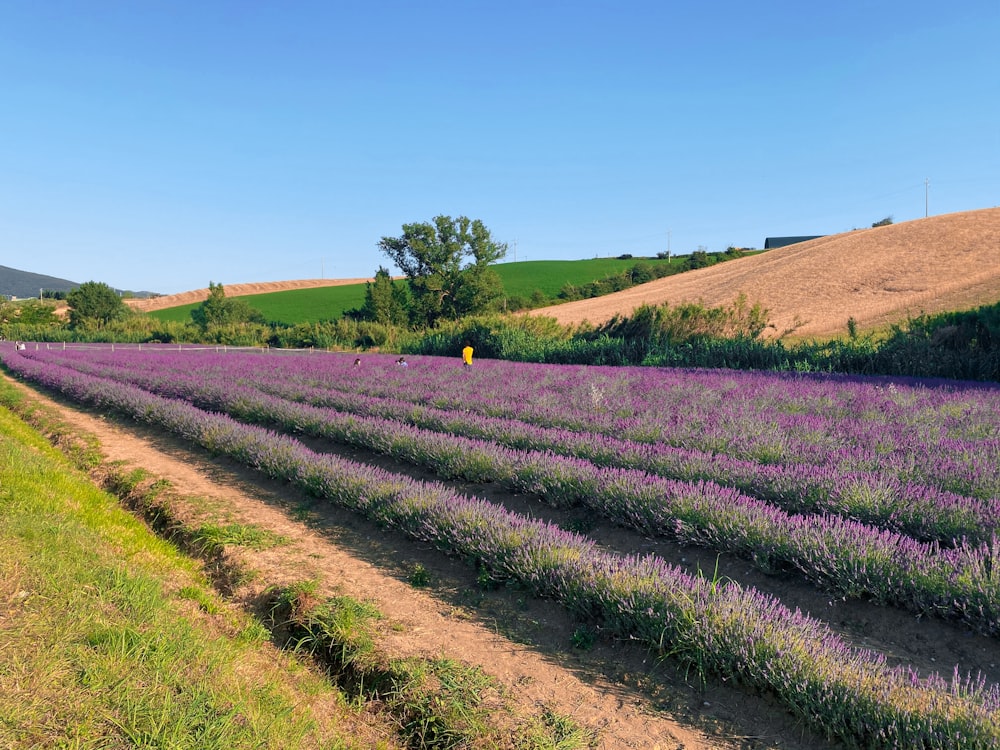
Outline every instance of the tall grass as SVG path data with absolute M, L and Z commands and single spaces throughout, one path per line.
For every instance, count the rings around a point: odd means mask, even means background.
M 190 608 L 191 590 L 207 601 L 214 597 L 191 562 L 156 537 L 76 472 L 35 433 L 5 409 L 0 409 L 0 571 L 0 601 L 6 602 L 3 620 L 3 667 L 0 671 L 0 746 L 14 750 L 43 747 L 301 748 L 357 746 L 349 734 L 335 728 L 337 717 L 315 715 L 308 707 L 315 697 L 327 692 L 329 706 L 340 701 L 318 678 L 303 674 L 291 680 L 259 651 L 263 629 L 247 618 L 222 623 Z

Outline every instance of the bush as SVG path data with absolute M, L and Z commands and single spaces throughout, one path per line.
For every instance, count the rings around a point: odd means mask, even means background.
M 700 268 L 707 267 L 713 264 L 714 260 L 710 259 L 708 253 L 703 250 L 699 250 L 692 252 L 686 263 L 688 270 L 694 270 Z

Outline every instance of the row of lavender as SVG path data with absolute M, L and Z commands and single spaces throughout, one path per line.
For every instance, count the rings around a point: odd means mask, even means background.
M 231 355 L 222 374 L 212 362 L 187 356 L 131 360 L 96 358 L 90 354 L 67 354 L 63 360 L 97 373 L 110 366 L 112 374 L 142 385 L 162 381 L 175 392 L 182 387 L 174 376 L 190 375 L 211 382 L 220 375 L 230 382 L 247 383 L 281 397 L 350 412 L 407 422 L 423 428 L 484 439 L 514 448 L 541 450 L 582 458 L 600 465 L 632 468 L 673 479 L 710 481 L 729 486 L 797 513 L 832 513 L 947 545 L 962 537 L 973 542 L 988 542 L 997 530 L 1000 502 L 996 496 L 970 497 L 902 478 L 890 468 L 860 471 L 833 464 L 761 463 L 695 449 L 623 439 L 605 434 L 541 426 L 513 418 L 486 416 L 473 407 L 448 411 L 391 397 L 369 396 L 348 389 L 369 390 L 389 378 L 393 371 L 359 374 L 357 368 L 346 368 L 344 358 L 308 358 L 301 363 L 304 376 L 284 361 L 261 366 L 260 356 Z M 968 438 L 959 453 L 995 470 L 1000 458 L 989 463 L 996 441 L 980 440 L 972 451 Z M 411 387 L 437 368 L 422 359 L 419 376 L 402 378 Z M 944 446 L 938 446 L 937 467 L 945 465 Z M 922 456 L 908 456 L 909 464 L 925 462 Z M 990 413 L 982 404 L 974 410 L 982 416 Z M 954 402 L 949 402 L 942 412 L 955 412 Z M 991 480 L 979 481 L 980 495 Z M 322 387 L 315 385 L 321 373 L 325 381 Z M 976 403 L 972 397 L 962 397 L 966 404 Z M 510 363 L 489 363 L 502 369 Z M 1000 412 L 991 428 L 997 431 Z M 988 405 L 992 402 L 987 392 L 983 400 Z
M 825 466 L 840 472 L 876 472 L 982 499 L 1000 496 L 1000 390 L 983 384 L 932 388 L 886 380 L 644 368 L 588 368 L 489 361 L 458 372 L 454 362 L 431 357 L 414 360 L 406 370 L 389 366 L 391 359 L 370 354 L 359 368 L 352 367 L 350 357 L 327 356 L 268 359 L 267 368 L 279 380 L 442 409 L 498 417 L 646 443 L 656 443 L 766 464 Z M 258 355 L 243 355 L 243 362 L 229 364 L 230 371 L 250 376 L 261 369 Z
M 685 658 L 698 666 L 771 691 L 818 729 L 852 744 L 928 748 L 991 748 L 1000 743 L 1000 689 L 956 674 L 947 680 L 935 675 L 922 678 L 906 668 L 889 668 L 881 656 L 848 647 L 819 622 L 782 606 L 779 601 L 733 584 L 720 585 L 690 576 L 654 557 L 619 557 L 600 552 L 584 538 L 517 515 L 480 500 L 456 495 L 441 487 L 312 452 L 293 439 L 130 386 L 25 358 L 3 347 L 0 354 L 12 371 L 81 401 L 128 414 L 299 486 L 433 543 L 448 552 L 478 559 L 498 576 L 516 579 L 584 616 L 596 617 L 609 628 Z
M 905 533 L 920 539 L 948 544 L 959 537 L 978 542 L 991 539 L 1000 523 L 1000 499 L 978 499 L 901 479 L 894 474 L 877 471 L 850 471 L 809 464 L 768 464 L 659 443 L 643 443 L 610 436 L 535 425 L 518 420 L 421 407 L 397 399 L 372 397 L 289 382 L 266 375 L 256 378 L 254 385 L 263 391 L 293 401 L 334 408 L 339 411 L 400 421 L 428 430 L 487 440 L 513 448 L 543 450 L 587 460 L 597 465 L 630 468 L 671 479 L 707 481 L 733 487 L 745 493 L 776 504 L 792 513 L 830 513 Z
M 707 371 L 684 371 L 643 368 L 569 368 L 564 372 L 551 366 L 528 365 L 481 368 L 473 377 L 458 378 L 438 362 L 428 362 L 419 382 L 399 372 L 375 379 L 351 372 L 343 377 L 344 389 L 366 395 L 394 398 L 440 408 L 513 418 L 537 424 L 721 454 L 758 463 L 797 464 L 830 467 L 842 472 L 889 471 L 903 480 L 926 484 L 979 498 L 1000 496 L 1000 391 L 979 385 L 969 389 L 929 388 L 886 381 L 860 382 L 850 379 Z M 298 375 L 302 382 L 337 388 L 338 379 L 326 363 L 315 361 Z
M 586 505 L 621 524 L 635 527 L 646 533 L 670 535 L 682 541 L 738 552 L 765 569 L 790 567 L 844 595 L 863 596 L 925 614 L 961 619 L 983 633 L 1000 634 L 1000 580 L 993 574 L 1000 560 L 1000 547 L 994 538 L 982 543 L 961 542 L 949 550 L 898 533 L 835 516 L 791 514 L 716 483 L 672 481 L 638 471 L 597 466 L 581 459 L 560 457 L 549 452 L 503 448 L 495 443 L 422 430 L 378 417 L 360 417 L 269 396 L 239 382 L 259 378 L 237 377 L 232 357 L 206 367 L 187 359 L 182 369 L 176 355 L 157 357 L 117 354 L 113 360 L 91 364 L 87 358 L 48 355 L 41 358 L 53 364 L 62 359 L 79 370 L 126 381 L 168 397 L 188 400 L 203 408 L 222 411 L 238 419 L 352 444 L 431 468 L 440 475 L 475 481 L 500 481 L 517 491 L 534 493 L 553 503 Z

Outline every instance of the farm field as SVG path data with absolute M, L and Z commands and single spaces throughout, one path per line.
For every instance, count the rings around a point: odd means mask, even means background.
M 243 297 L 269 321 L 291 324 L 336 319 L 348 310 L 361 307 L 365 299 L 366 281 L 354 279 L 337 282 L 333 280 L 308 280 L 223 286 L 227 297 Z M 506 296 L 529 298 L 537 291 L 554 300 L 565 284 L 581 285 L 626 271 L 639 262 L 656 266 L 682 262 L 677 259 L 636 259 L 597 258 L 585 260 L 563 261 L 526 261 L 502 263 L 493 266 L 502 281 Z M 190 320 L 190 311 L 207 298 L 208 288 L 174 295 L 144 299 L 131 299 L 126 302 L 135 311 L 146 312 L 160 320 L 182 322 Z
M 529 298 L 536 289 L 547 297 L 555 299 L 566 284 L 581 285 L 626 272 L 638 263 L 656 267 L 681 264 L 684 259 L 675 257 L 671 260 L 656 258 L 596 258 L 584 260 L 548 260 L 505 262 L 494 266 L 503 283 L 507 295 Z
M 255 309 L 260 311 L 267 321 L 287 324 L 310 323 L 339 318 L 345 311 L 361 307 L 364 302 L 366 286 L 363 282 L 333 286 L 320 286 L 309 288 L 281 290 L 247 295 L 234 295 L 226 288 L 226 296 L 239 296 Z M 150 311 L 149 315 L 162 321 L 190 322 L 192 310 L 200 305 L 200 301 Z
M 560 367 L 484 361 L 464 370 L 456 359 L 413 358 L 407 368 L 395 367 L 390 356 L 368 355 L 354 368 L 352 355 L 116 347 L 0 351 L 8 371 L 96 409 L 129 416 L 423 543 L 437 556 L 475 562 L 476 579 L 495 587 L 515 587 L 558 606 L 595 642 L 636 642 L 649 652 L 651 675 L 658 658 L 708 685 L 740 685 L 739 694 L 772 696 L 781 714 L 823 736 L 873 746 L 992 747 L 998 740 L 1000 585 L 994 580 L 996 503 L 1000 494 L 1000 392 L 988 386 L 654 369 Z M 779 741 L 752 746 L 793 747 L 784 734 Z M 346 446 L 366 461 L 343 459 Z
M 554 317 L 561 323 L 576 325 L 585 320 L 597 326 L 617 315 L 630 315 L 637 306 L 699 302 L 709 307 L 728 306 L 741 294 L 770 311 L 770 320 L 775 326 L 767 335 L 776 335 L 793 328 L 795 338 L 822 339 L 845 335 L 848 316 L 853 318 L 859 331 L 880 331 L 918 315 L 971 309 L 1000 301 L 1000 266 L 997 262 L 997 248 L 1000 243 L 1000 207 L 933 216 L 881 227 L 842 232 L 658 280 L 598 298 L 533 310 L 530 314 Z

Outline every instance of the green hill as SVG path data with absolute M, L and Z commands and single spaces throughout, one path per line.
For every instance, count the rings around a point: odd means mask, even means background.
M 42 290 L 68 292 L 80 285 L 76 282 L 45 275 L 28 272 L 0 265 L 0 295 L 22 298 L 39 297 Z
M 567 284 L 580 286 L 628 271 L 638 263 L 660 266 L 666 265 L 681 266 L 685 258 L 676 257 L 671 260 L 635 258 L 602 258 L 568 261 L 526 261 L 494 265 L 509 299 L 531 300 L 533 296 L 551 303 L 557 300 L 560 290 Z M 260 310 L 268 321 L 276 323 L 293 324 L 335 319 L 348 310 L 360 307 L 364 301 L 366 284 L 355 284 L 266 293 L 240 297 L 256 309 Z M 151 312 L 147 314 L 162 321 L 186 322 L 190 320 L 190 312 L 201 303 L 194 303 Z
M 269 322 L 286 324 L 309 323 L 339 318 L 346 310 L 360 307 L 364 301 L 366 285 L 362 283 L 346 285 L 274 292 L 239 297 L 255 309 L 259 310 Z M 164 321 L 185 322 L 190 321 L 190 311 L 202 303 L 193 303 L 146 313 L 152 317 Z
M 647 264 L 654 267 L 667 265 L 680 266 L 685 259 L 674 256 L 673 260 L 654 258 L 601 258 L 567 261 L 529 261 L 500 264 L 495 267 L 502 280 L 508 296 L 530 298 L 537 289 L 548 299 L 556 299 L 560 290 L 567 284 L 579 286 L 629 271 L 638 263 Z

